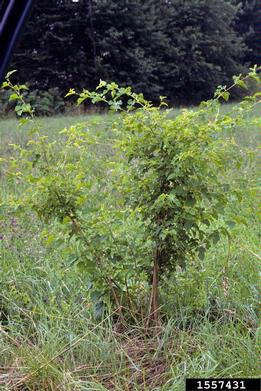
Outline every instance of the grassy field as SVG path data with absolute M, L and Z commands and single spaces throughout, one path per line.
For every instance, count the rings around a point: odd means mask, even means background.
M 224 238 L 214 247 L 210 249 L 204 261 L 201 274 L 191 268 L 177 277 L 173 290 L 163 297 L 166 317 L 156 335 L 147 335 L 142 324 L 136 323 L 124 328 L 106 312 L 102 318 L 96 319 L 92 310 L 87 286 L 88 278 L 75 266 L 71 266 L 66 262 L 64 245 L 44 244 L 42 231 L 45 227 L 32 215 L 14 215 L 6 209 L 0 213 L 0 390 L 46 391 L 61 390 L 104 391 L 108 390 L 123 391 L 184 391 L 186 377 L 256 377 L 260 376 L 258 342 L 260 338 L 258 311 L 259 292 L 258 277 L 261 256 L 259 220 L 257 216 L 257 199 L 248 195 L 240 205 L 230 205 L 246 223 L 236 225 L 231 231 L 231 238 L 229 242 Z M 59 139 L 58 131 L 76 123 L 82 122 L 109 138 L 111 116 L 64 117 L 38 119 L 51 138 Z M 25 143 L 27 139 L 25 130 L 19 127 L 16 119 L 0 120 L 1 156 L 11 155 L 11 143 Z M 245 167 L 229 175 L 244 177 L 248 187 L 257 187 L 259 172 L 259 159 L 258 154 L 253 158 L 245 157 Z M 260 144 L 260 129 L 252 126 L 247 129 L 236 129 L 235 139 L 243 146 L 255 151 Z M 19 186 L 12 188 L 0 167 L 0 204 L 11 192 L 19 192 Z M 253 115 L 258 119 L 261 113 L 259 107 Z

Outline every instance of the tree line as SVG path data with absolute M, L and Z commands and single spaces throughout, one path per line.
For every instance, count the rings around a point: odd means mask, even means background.
M 261 3 L 257 0 L 82 0 L 77 1 L 67 0 L 42 0 L 37 2 L 15 53 L 11 68 L 18 70 L 19 80 L 28 82 L 32 89 L 47 90 L 51 88 L 58 87 L 61 94 L 66 93 L 70 87 L 94 89 L 100 79 L 117 82 L 122 85 L 131 85 L 136 92 L 143 92 L 148 99 L 154 100 L 161 95 L 166 96 L 172 104 L 191 104 L 210 97 L 217 85 L 228 83 L 232 75 L 242 72 L 251 65 L 261 63 L 260 45 L 261 41 Z

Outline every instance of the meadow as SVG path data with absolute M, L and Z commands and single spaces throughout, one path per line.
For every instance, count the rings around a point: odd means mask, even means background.
M 14 185 L 6 175 L 5 167 L 0 169 L 0 288 L 0 390 L 49 391 L 59 390 L 106 391 L 184 391 L 185 377 L 258 377 L 260 373 L 258 343 L 260 339 L 260 330 L 258 317 L 260 249 L 260 233 L 257 192 L 260 154 L 258 150 L 260 143 L 260 128 L 250 123 L 254 117 L 260 122 L 260 107 L 256 107 L 249 120 L 250 125 L 236 128 L 234 135 L 236 141 L 242 147 L 243 165 L 236 170 L 228 167 L 228 177 L 244 179 L 245 195 L 240 203 L 235 198 L 224 212 L 227 217 L 236 212 L 239 221 L 230 228 L 230 237 L 222 236 L 220 240 L 209 248 L 199 268 L 192 264 L 185 270 L 177 269 L 173 283 L 161 296 L 162 316 L 161 325 L 153 335 L 147 331 L 141 319 L 123 324 L 115 314 L 115 308 L 100 309 L 97 302 L 94 307 L 90 295 L 89 278 L 85 271 L 69 258 L 67 245 L 63 240 L 62 233 L 56 235 L 56 223 L 40 221 L 33 213 L 15 213 L 3 205 L 9 196 L 21 192 L 19 181 Z M 37 119 L 46 134 L 60 146 L 65 142 L 60 130 L 82 122 L 82 129 L 88 128 L 96 136 L 109 142 L 111 137 L 110 128 L 114 115 L 92 115 L 88 116 L 68 116 Z M 19 126 L 18 120 L 12 118 L 0 120 L 0 157 L 9 157 L 13 154 L 11 144 L 26 144 L 29 136 L 24 127 Z M 93 153 L 98 155 L 100 160 L 113 153 L 107 144 L 93 149 Z M 223 106 L 222 111 L 229 111 L 231 104 Z M 175 117 L 179 110 L 173 110 L 171 115 Z M 78 244 L 70 243 L 71 247 Z

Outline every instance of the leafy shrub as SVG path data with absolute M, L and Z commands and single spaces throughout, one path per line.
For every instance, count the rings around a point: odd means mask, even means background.
M 10 90 L 4 90 L 4 89 L 0 91 L 0 117 L 5 116 L 10 113 L 13 113 L 14 109 L 15 109 L 16 103 L 15 101 L 10 101 L 10 97 L 12 93 L 12 91 Z
M 58 88 L 51 88 L 46 91 L 37 90 L 29 91 L 25 98 L 27 102 L 31 104 L 35 111 L 35 114 L 41 116 L 50 116 L 56 114 L 60 114 L 64 112 L 65 108 L 65 103 L 61 96 L 61 94 Z
M 19 115 L 29 114 L 32 137 L 25 148 L 15 146 L 19 157 L 11 159 L 10 174 L 25 187 L 21 198 L 12 200 L 14 207 L 34 210 L 47 224 L 54 220 L 56 229 L 63 234 L 63 238 L 74 250 L 70 257 L 70 264 L 76 263 L 89 274 L 93 300 L 98 304 L 111 298 L 121 314 L 123 305 L 128 307 L 132 315 L 136 317 L 136 309 L 145 305 L 149 308 L 149 318 L 157 321 L 159 306 L 159 280 L 169 279 L 177 268 L 185 269 L 186 265 L 199 265 L 207 249 L 218 242 L 221 235 L 229 235 L 230 221 L 224 221 L 224 209 L 233 200 L 240 202 L 242 184 L 227 178 L 228 167 L 239 167 L 241 163 L 241 152 L 236 143 L 233 134 L 234 129 L 248 121 L 248 114 L 259 101 L 261 93 L 247 97 L 230 112 L 222 115 L 219 101 L 228 100 L 230 88 L 219 87 L 213 100 L 202 103 L 198 110 L 184 110 L 173 119 L 162 98 L 160 107 L 155 107 L 140 94 L 133 93 L 130 88 L 120 88 L 117 84 L 101 82 L 94 93 L 86 90 L 78 95 L 78 104 L 89 100 L 93 103 L 107 103 L 111 109 L 121 113 L 114 116 L 111 125 L 112 138 L 108 140 L 101 139 L 89 129 L 79 125 L 60 131 L 63 143 L 48 141 L 35 122 L 31 106 L 25 103 L 20 86 L 13 86 L 8 78 L 3 87 L 11 87 L 19 102 L 15 109 Z M 105 143 L 111 149 L 106 159 L 99 159 L 99 151 Z M 244 77 L 240 76 L 234 79 L 234 85 L 245 87 Z M 255 67 L 248 76 L 259 80 Z M 146 298 L 150 286 L 152 286 L 149 305 Z M 71 89 L 68 95 L 76 95 L 75 91 Z M 227 137 L 219 137 L 226 132 Z
M 24 98 L 34 109 L 34 114 L 37 116 L 51 116 L 55 114 L 62 114 L 65 110 L 65 101 L 61 96 L 60 92 L 58 88 L 51 88 L 46 91 L 38 90 L 28 91 L 30 90 L 24 92 Z M 10 99 L 12 96 L 12 90 L 2 90 L 0 93 L 0 116 L 5 116 L 14 112 L 16 104 L 15 100 Z

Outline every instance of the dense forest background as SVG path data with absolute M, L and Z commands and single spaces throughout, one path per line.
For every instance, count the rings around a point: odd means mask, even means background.
M 226 84 L 233 75 L 242 72 L 251 65 L 261 63 L 260 45 L 261 41 L 261 3 L 257 0 L 81 0 L 77 1 L 53 0 L 42 0 L 37 2 L 15 54 L 11 68 L 18 70 L 19 80 L 28 82 L 32 90 L 48 90 L 57 95 L 63 96 L 70 87 L 83 88 L 95 88 L 100 79 L 117 82 L 123 85 L 131 85 L 135 91 L 143 92 L 147 98 L 154 100 L 160 95 L 168 96 L 169 102 L 176 105 L 194 104 L 211 96 L 218 84 Z

